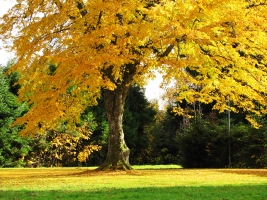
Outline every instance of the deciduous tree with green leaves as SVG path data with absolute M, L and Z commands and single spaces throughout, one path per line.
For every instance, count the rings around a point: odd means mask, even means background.
M 181 98 L 191 102 L 198 94 L 198 99 L 206 103 L 216 100 L 215 109 L 226 110 L 228 98 L 235 104 L 246 110 L 259 114 L 266 111 L 265 107 L 256 108 L 254 103 L 264 105 L 266 101 L 264 94 L 267 85 L 266 74 L 266 8 L 266 0 L 244 0 L 240 1 L 232 0 L 201 0 L 197 1 L 187 0 L 183 1 L 163 0 L 132 0 L 128 1 L 106 0 L 96 0 L 92 1 L 82 0 L 17 0 L 16 5 L 7 12 L 1 19 L 0 32 L 2 41 L 6 42 L 8 48 L 16 53 L 18 60 L 13 68 L 24 74 L 21 80 L 20 99 L 29 102 L 32 106 L 31 110 L 25 115 L 17 120 L 15 124 L 25 124 L 25 128 L 20 134 L 25 135 L 35 134 L 37 130 L 42 131 L 55 128 L 63 119 L 74 125 L 80 118 L 80 113 L 90 104 L 94 105 L 103 88 L 105 104 L 109 126 L 109 137 L 107 159 L 99 169 L 117 168 L 132 169 L 129 160 L 129 149 L 125 143 L 122 124 L 124 104 L 128 88 L 133 83 L 144 84 L 156 69 L 165 74 L 164 79 L 167 84 L 173 77 L 184 83 L 178 88 Z M 185 67 L 189 67 L 199 72 L 200 76 L 193 80 L 185 71 Z M 203 89 L 197 92 L 187 88 L 189 83 L 201 85 Z M 49 67 L 49 62 L 57 65 L 52 71 Z M 216 90 L 220 90 L 220 95 L 216 95 Z

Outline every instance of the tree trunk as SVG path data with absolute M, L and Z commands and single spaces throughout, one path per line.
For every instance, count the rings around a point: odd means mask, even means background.
M 109 127 L 108 150 L 107 156 L 105 162 L 97 170 L 118 169 L 122 169 L 126 170 L 132 168 L 129 162 L 130 151 L 125 142 L 124 138 L 123 125 L 122 126 L 123 118 L 124 106 L 125 100 L 129 86 L 122 85 L 118 85 L 116 89 L 112 91 L 110 90 L 104 90 L 104 99 L 105 105 L 108 121 Z

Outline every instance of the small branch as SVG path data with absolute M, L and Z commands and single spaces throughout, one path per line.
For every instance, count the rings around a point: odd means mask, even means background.
M 54 0 L 54 2 L 57 7 L 59 11 L 62 10 L 62 3 L 58 0 Z
M 86 11 L 85 6 L 82 0 L 78 0 L 77 3 L 77 7 L 79 10 L 80 15 L 83 17 L 87 14 L 87 9 Z M 69 15 L 69 17 L 71 20 L 75 20 L 77 18 L 75 16 Z M 60 3 L 61 2 L 57 1 L 55 2 L 59 9 L 59 7 Z
M 119 13 L 117 13 L 116 16 L 119 20 L 121 26 L 123 26 L 123 15 Z
M 103 15 L 103 10 L 101 10 L 98 17 L 97 26 L 100 25 L 101 21 L 102 13 Z
M 165 51 L 160 55 L 158 56 L 162 58 L 163 57 L 164 57 L 168 56 L 170 52 L 171 52 L 175 45 L 171 44 L 173 45 L 169 45 Z
M 245 7 L 247 8 L 251 8 L 261 6 L 267 5 L 267 0 L 263 1 L 265 2 L 261 2 L 257 4 L 253 2 L 249 1 L 247 2 L 251 3 L 247 6 Z
M 200 45 L 199 44 L 200 49 L 204 54 L 205 55 L 213 56 L 210 54 L 210 50 L 203 49 L 205 48 L 203 47 Z
M 85 6 L 83 2 L 84 1 L 79 1 L 77 5 L 77 7 L 79 10 L 82 17 L 84 17 L 87 13 L 87 9 L 86 11 Z

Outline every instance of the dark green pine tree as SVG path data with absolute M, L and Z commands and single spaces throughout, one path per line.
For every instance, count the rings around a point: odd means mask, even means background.
M 169 106 L 166 111 L 165 113 L 164 111 L 163 117 L 157 126 L 155 126 L 155 131 L 154 129 L 155 134 L 154 151 L 154 155 L 156 158 L 156 164 L 177 164 L 179 160 L 179 147 L 177 144 L 176 138 L 177 132 L 183 129 L 183 117 L 176 114 L 172 112 L 172 108 L 173 107 Z
M 25 165 L 24 158 L 28 153 L 30 149 L 29 145 L 29 139 L 19 136 L 18 133 L 21 127 L 17 126 L 11 127 L 12 124 L 16 118 L 24 114 L 28 109 L 27 105 L 23 103 L 18 103 L 16 93 L 17 95 L 18 86 L 13 86 L 13 83 L 16 82 L 18 75 L 13 73 L 7 76 L 4 75 L 5 71 L 11 66 L 10 62 L 6 68 L 0 66 L 0 167 L 12 167 Z
M 150 102 L 146 99 L 145 94 L 145 90 L 137 85 L 133 85 L 135 86 L 130 87 L 126 99 L 124 111 L 123 122 L 123 128 L 125 135 L 125 140 L 127 144 L 131 151 L 130 154 L 130 160 L 131 164 L 146 164 L 150 162 L 151 153 L 150 148 L 153 136 L 151 134 L 146 128 L 150 126 L 154 121 L 156 113 L 155 108 L 151 106 Z
M 102 148 L 100 151 L 96 151 L 91 154 L 87 162 L 87 165 L 91 166 L 95 166 L 99 165 L 105 161 L 106 156 L 108 148 L 108 123 L 104 105 L 104 100 L 105 99 L 102 98 L 98 99 L 98 105 L 96 106 L 89 106 L 81 115 L 81 120 L 84 121 L 88 121 L 86 122 L 90 123 L 92 122 L 90 120 L 86 120 L 90 114 L 90 112 L 93 116 L 93 122 L 95 126 L 92 132 L 94 133 L 90 136 L 90 141 L 87 141 L 87 142 L 95 144 L 102 146 Z

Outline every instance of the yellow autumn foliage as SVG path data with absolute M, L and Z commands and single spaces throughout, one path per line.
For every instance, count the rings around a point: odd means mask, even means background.
M 20 91 L 20 99 L 32 105 L 32 109 L 22 117 L 17 120 L 15 124 L 26 124 L 23 135 L 32 134 L 56 127 L 59 121 L 66 120 L 71 125 L 79 121 L 79 115 L 87 106 L 96 104 L 96 100 L 100 95 L 101 88 L 115 90 L 121 84 L 128 85 L 134 83 L 144 84 L 153 74 L 155 69 L 162 72 L 166 83 L 177 79 L 177 87 L 170 91 L 176 92 L 178 101 L 186 97 L 189 103 L 195 100 L 194 96 L 198 96 L 198 100 L 206 103 L 214 100 L 218 103 L 213 107 L 222 111 L 227 108 L 227 97 L 232 101 L 234 105 L 252 113 L 266 112 L 265 106 L 258 108 L 255 104 L 266 105 L 266 100 L 265 96 L 267 83 L 266 73 L 267 37 L 267 22 L 266 16 L 267 4 L 265 0 L 163 0 L 96 0 L 92 1 L 82 0 L 20 0 L 1 18 L 0 30 L 1 40 L 5 42 L 7 48 L 15 53 L 17 61 L 12 69 L 21 72 L 22 76 L 20 83 L 23 87 Z M 197 76 L 192 78 L 191 74 L 186 72 L 186 68 L 196 72 Z M 192 91 L 192 85 L 201 87 L 200 91 Z M 50 63 L 56 67 L 53 74 L 49 67 Z M 70 93 L 68 88 L 76 86 Z
M 90 144 L 85 146 L 83 145 L 86 140 L 87 145 L 92 134 L 89 127 L 87 123 L 84 124 L 76 128 L 76 130 L 68 131 L 51 131 L 41 135 L 36 135 L 35 137 L 39 143 L 35 146 L 41 145 L 39 146 L 45 146 L 45 148 L 36 149 L 35 151 L 31 153 L 30 159 L 27 162 L 29 167 L 54 166 L 59 166 L 66 165 L 66 163 L 70 164 L 75 161 L 85 162 L 91 153 L 95 151 L 98 151 L 103 147 L 95 144 Z
M 77 157 L 79 162 L 86 162 L 86 161 L 92 152 L 101 150 L 102 147 L 97 145 L 88 145 L 84 147 L 83 151 L 79 152 L 78 156 Z

